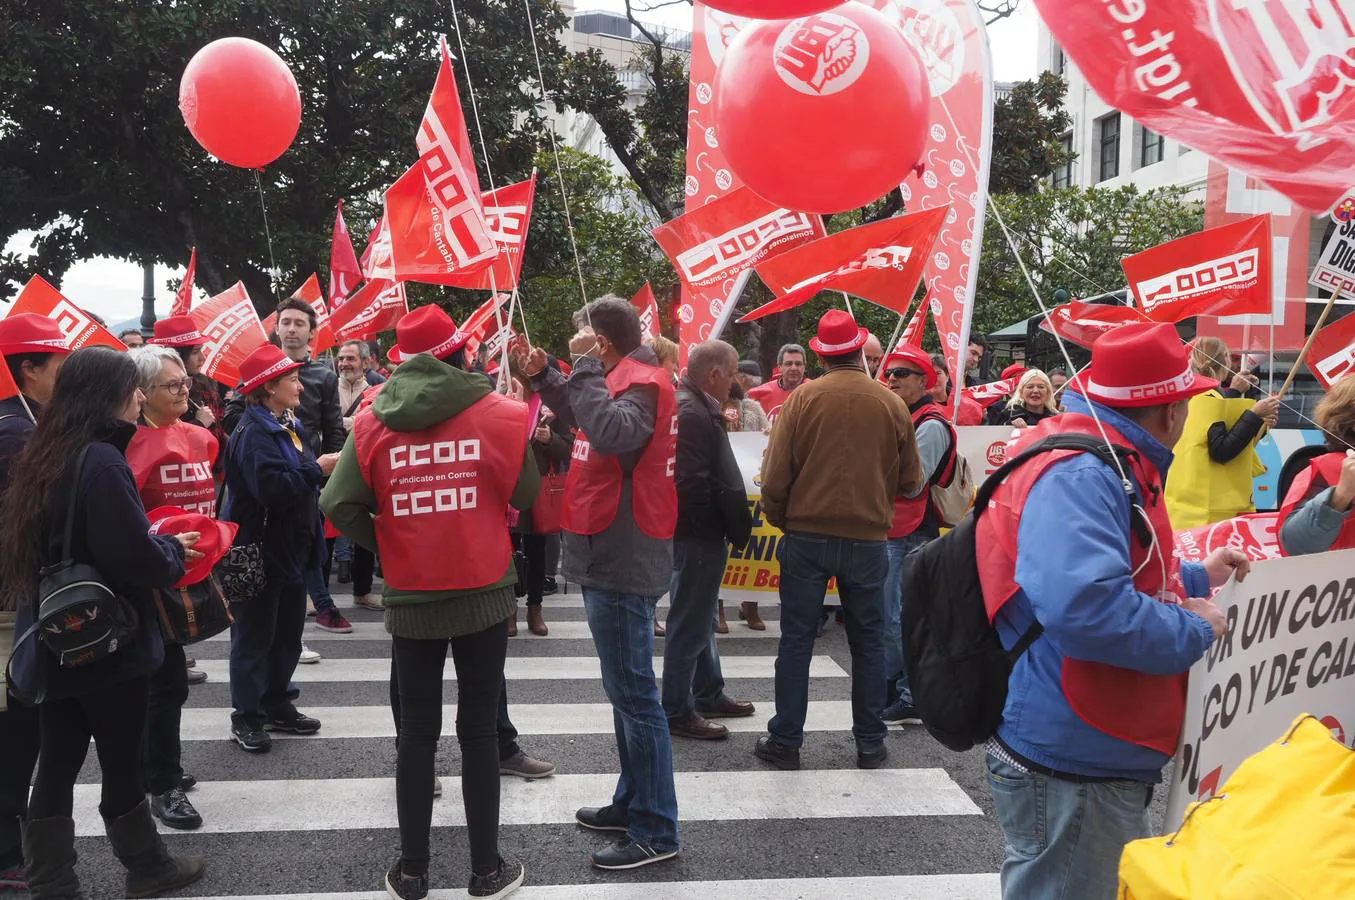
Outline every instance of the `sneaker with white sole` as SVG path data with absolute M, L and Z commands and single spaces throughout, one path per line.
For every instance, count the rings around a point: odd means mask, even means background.
M 355 606 L 374 611 L 384 611 L 385 608 L 381 596 L 374 594 L 355 595 L 354 600 Z
M 318 652 L 311 650 L 303 641 L 302 650 L 299 657 L 298 662 L 304 664 L 315 664 L 320 662 L 323 658 Z
M 472 875 L 468 889 L 469 896 L 477 898 L 504 898 L 515 892 L 522 884 L 525 878 L 525 867 L 516 861 L 508 861 L 500 857 L 499 866 L 494 872 L 483 876 Z
M 625 870 L 634 869 L 674 858 L 678 855 L 679 850 L 659 850 L 646 844 L 626 839 L 592 854 L 591 860 L 594 867 L 606 870 Z
M 410 877 L 403 874 L 401 861 L 397 859 L 393 866 L 387 872 L 384 881 L 384 885 L 388 896 L 393 900 L 424 900 L 428 894 L 428 880 L 426 874 L 422 876 Z
M 900 699 L 882 711 L 881 718 L 886 725 L 922 725 L 923 722 L 917 709 L 910 703 Z

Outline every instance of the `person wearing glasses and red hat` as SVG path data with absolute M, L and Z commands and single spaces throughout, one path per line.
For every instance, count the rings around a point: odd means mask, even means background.
M 210 430 L 219 443 L 224 443 L 226 436 L 224 431 L 225 395 L 224 386 L 202 373 L 204 362 L 204 348 L 207 342 L 190 315 L 167 317 L 156 322 L 150 344 L 170 348 L 177 353 L 191 383 L 188 395 L 188 406 L 182 417 L 184 421 Z
M 1013 665 L 1002 722 L 988 745 L 989 786 L 1007 842 L 1001 889 L 1006 900 L 1047 897 L 1110 900 L 1116 896 L 1118 863 L 1124 843 L 1151 835 L 1151 799 L 1163 767 L 1176 751 L 1185 711 L 1188 670 L 1226 629 L 1224 612 L 1205 597 L 1232 576 L 1245 577 L 1249 568 L 1246 555 L 1230 548 L 1217 551 L 1200 564 L 1182 563 L 1173 555 L 1173 530 L 1163 492 L 1175 445 L 1184 431 L 1189 399 L 1218 385 L 1195 372 L 1173 325 L 1141 322 L 1109 332 L 1094 343 L 1090 368 L 1068 383 L 1065 413 L 1027 429 L 1008 452 L 1009 458 L 1050 435 L 1084 435 L 1132 450 L 1118 470 L 1095 454 L 1061 449 L 1037 456 L 1003 480 L 977 525 L 979 574 L 987 609 L 1005 648 L 1029 644 Z

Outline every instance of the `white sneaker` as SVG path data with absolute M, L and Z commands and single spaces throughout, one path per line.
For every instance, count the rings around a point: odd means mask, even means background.
M 318 652 L 311 650 L 303 641 L 302 650 L 299 657 L 298 662 L 304 664 L 315 664 L 320 662 L 323 657 Z

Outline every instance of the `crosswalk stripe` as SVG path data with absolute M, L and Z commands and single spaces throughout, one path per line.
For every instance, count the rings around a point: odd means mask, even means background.
M 510 713 L 517 730 L 524 735 L 612 734 L 615 728 L 611 704 L 597 703 L 515 704 L 510 705 Z M 322 720 L 323 726 L 318 738 L 341 739 L 394 738 L 395 730 L 389 706 L 364 706 L 320 707 L 308 706 L 307 711 Z M 184 708 L 180 732 L 183 741 L 217 741 L 227 738 L 231 711 L 227 708 Z M 849 731 L 853 723 L 851 701 L 810 701 L 804 730 L 815 732 Z M 758 713 L 750 717 L 718 720 L 734 733 L 758 733 L 763 731 L 774 708 L 773 700 L 756 701 Z M 455 735 L 456 706 L 443 706 L 443 735 Z M 273 738 L 312 740 L 317 738 L 274 733 Z
M 600 666 L 596 657 L 510 657 L 506 660 L 505 673 L 509 681 L 601 679 Z M 361 682 L 389 681 L 390 658 L 349 658 L 329 660 L 318 665 L 299 665 L 293 679 L 297 683 Z M 741 656 L 727 655 L 720 660 L 725 679 L 772 679 L 775 673 L 776 656 Z M 810 678 L 847 678 L 847 672 L 830 656 L 815 656 L 810 660 Z M 222 683 L 229 682 L 229 662 L 224 659 L 215 660 L 199 659 L 197 668 L 207 673 L 210 679 Z M 444 681 L 455 681 L 454 665 L 449 658 L 444 670 Z M 653 663 L 656 674 L 662 676 L 663 657 L 655 657 Z
M 352 622 L 353 631 L 345 635 L 323 630 L 310 621 L 304 629 L 303 638 L 306 642 L 336 640 L 389 640 L 390 636 L 381 622 Z M 592 636 L 587 621 L 551 621 L 546 639 L 591 640 Z M 731 622 L 729 634 L 717 636 L 720 640 L 743 639 L 780 639 L 779 620 L 766 621 L 766 631 L 755 631 Z M 228 643 L 230 639 L 229 631 L 206 639 L 207 643 Z M 525 626 L 520 626 L 520 640 L 531 642 L 542 639 L 527 631 Z
M 694 772 L 675 773 L 680 819 L 686 822 L 917 816 L 981 815 L 981 810 L 942 768 L 911 769 Z M 201 782 L 195 790 L 194 802 L 209 813 L 199 833 L 249 833 L 398 828 L 394 778 L 326 779 Z M 617 776 L 609 774 L 558 775 L 539 782 L 513 779 L 502 782 L 501 825 L 539 825 L 573 823 L 576 809 L 606 803 L 616 788 Z M 76 831 L 81 836 L 103 835 L 105 827 L 97 811 L 101 790 L 99 783 L 75 786 Z M 464 807 L 458 800 L 460 777 L 443 778 L 448 802 L 434 803 L 433 826 L 465 826 Z
M 999 876 L 987 874 L 895 876 L 711 881 L 592 884 L 541 886 L 526 885 L 513 896 L 531 900 L 690 900 L 694 897 L 737 897 L 741 900 L 805 900 L 848 896 L 857 900 L 1000 900 Z M 208 898 L 203 900 L 388 900 L 385 892 L 369 892 L 243 896 Z M 460 900 L 466 896 L 465 890 L 430 890 L 428 900 Z M 523 859 L 527 869 L 527 881 L 532 879 L 531 859 Z

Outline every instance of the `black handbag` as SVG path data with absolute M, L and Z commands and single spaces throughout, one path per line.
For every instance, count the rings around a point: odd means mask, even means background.
M 213 572 L 227 601 L 234 603 L 247 602 L 263 592 L 266 582 L 262 542 L 234 545 L 214 568 Z
M 157 589 L 153 595 L 164 639 L 169 643 L 190 644 L 207 639 L 228 629 L 235 622 L 221 585 L 214 574 L 205 580 L 183 588 Z

